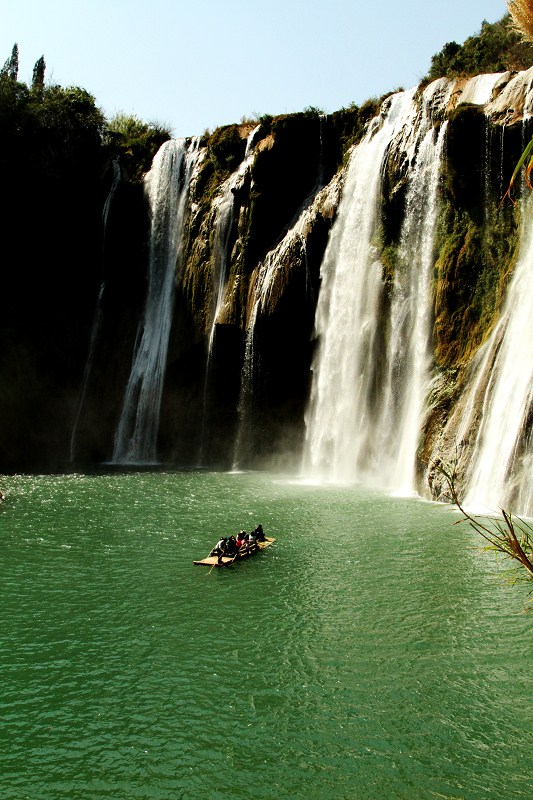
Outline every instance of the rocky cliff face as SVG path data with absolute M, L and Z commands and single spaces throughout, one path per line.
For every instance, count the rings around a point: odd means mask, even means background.
M 326 117 L 314 111 L 223 128 L 199 142 L 200 157 L 187 187 L 186 219 L 178 250 L 173 312 L 156 446 L 160 462 L 176 466 L 256 467 L 278 463 L 298 465 L 306 435 L 305 414 L 317 368 L 315 348 L 320 345 L 315 315 L 324 277 L 324 259 L 336 220 L 351 159 L 372 124 L 377 132 L 390 114 L 390 98 L 381 109 L 375 104 Z M 414 458 L 417 490 L 439 497 L 441 486 L 426 462 L 449 457 L 459 443 L 467 462 L 479 427 L 481 395 L 467 433 L 460 433 L 462 412 L 479 354 L 500 319 L 508 286 L 518 260 L 520 208 L 501 200 L 529 131 L 530 73 L 506 74 L 464 81 L 439 81 L 414 93 L 406 123 L 392 134 L 380 162 L 376 222 L 367 244 L 379 272 L 380 357 L 385 363 L 393 331 L 391 311 L 405 260 L 405 221 L 413 202 L 412 180 L 422 140 L 408 130 L 419 131 L 421 117 L 435 143 L 443 130 L 432 248 L 430 375 Z M 111 165 L 88 195 L 92 228 L 74 238 L 70 276 L 49 292 L 45 281 L 39 280 L 39 292 L 13 283 L 14 307 L 24 308 L 26 290 L 33 306 L 40 300 L 53 314 L 45 329 L 30 326 L 22 337 L 16 314 L 11 313 L 9 350 L 3 357 L 2 429 L 5 469 L 93 467 L 110 459 L 146 295 L 146 267 L 149 250 L 149 218 L 142 188 L 123 179 L 112 188 Z M 378 405 L 386 363 L 374 379 L 373 402 Z M 107 199 L 107 215 L 104 227 L 100 213 Z M 30 275 L 40 275 L 32 256 Z M 387 384 L 394 393 L 394 377 Z

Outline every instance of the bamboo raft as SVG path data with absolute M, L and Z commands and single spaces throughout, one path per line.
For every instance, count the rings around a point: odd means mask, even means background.
M 265 542 L 257 542 L 248 549 L 244 546 L 233 556 L 222 556 L 219 563 L 219 557 L 210 555 L 203 559 L 193 561 L 194 565 L 214 567 L 224 567 L 255 555 L 273 544 L 276 540 L 271 537 L 265 537 Z

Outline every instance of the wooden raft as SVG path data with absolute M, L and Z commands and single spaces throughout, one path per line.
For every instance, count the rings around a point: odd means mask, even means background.
M 265 542 L 256 542 L 254 546 L 248 551 L 243 547 L 234 557 L 223 556 L 219 564 L 218 556 L 208 556 L 203 559 L 193 561 L 193 564 L 202 566 L 219 567 L 228 566 L 234 563 L 250 557 L 265 549 L 275 542 L 275 538 L 269 537 L 265 537 Z

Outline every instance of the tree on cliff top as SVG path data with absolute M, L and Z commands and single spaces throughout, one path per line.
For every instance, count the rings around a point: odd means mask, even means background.
M 46 66 L 44 56 L 41 56 L 34 65 L 32 83 L 32 90 L 38 93 L 42 93 L 44 90 L 45 72 Z

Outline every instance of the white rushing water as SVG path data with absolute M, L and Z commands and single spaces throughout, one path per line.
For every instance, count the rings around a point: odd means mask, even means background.
M 458 102 L 462 104 L 471 104 L 485 106 L 491 99 L 496 84 L 504 78 L 508 73 L 503 72 L 501 73 L 493 73 L 477 75 L 469 79 L 465 85 L 462 91 Z
M 322 284 L 316 312 L 317 351 L 313 366 L 313 382 L 307 415 L 303 472 L 319 479 L 338 481 L 362 480 L 409 494 L 413 488 L 415 460 L 425 394 L 429 380 L 432 295 L 433 246 L 440 161 L 445 133 L 445 125 L 436 136 L 429 109 L 446 105 L 454 85 L 440 80 L 426 88 L 419 107 L 412 91 L 399 93 L 390 98 L 379 117 L 373 120 L 363 141 L 353 151 L 342 199 L 321 269 Z M 392 151 L 409 160 L 406 215 L 402 230 L 397 271 L 388 308 L 384 272 L 376 246 L 380 231 L 380 193 L 385 164 Z
M 113 464 L 148 464 L 157 462 L 157 438 L 164 377 L 171 326 L 175 280 L 180 271 L 180 245 L 187 209 L 188 187 L 200 154 L 197 139 L 189 140 L 180 139 L 167 141 L 155 156 L 152 168 L 146 177 L 146 189 L 150 205 L 151 231 L 147 296 L 144 312 L 140 321 L 133 361 L 115 441 Z
M 473 464 L 465 499 L 466 505 L 482 512 L 493 511 L 502 505 L 517 513 L 532 515 L 533 511 L 533 492 L 531 488 L 531 469 L 533 454 L 531 438 L 527 436 L 527 423 L 533 400 L 533 278 L 533 204 L 530 197 L 523 205 L 519 259 L 509 286 L 501 319 L 487 343 L 487 351 L 490 355 L 492 367 L 484 397 L 481 422 L 471 459 Z
M 230 239 L 234 224 L 235 204 L 235 195 L 243 185 L 254 159 L 254 151 L 253 144 L 261 125 L 257 125 L 250 133 L 247 138 L 245 156 L 238 169 L 226 180 L 220 195 L 213 203 L 215 213 L 213 239 L 213 257 L 214 261 L 213 278 L 213 309 L 209 339 L 209 356 L 212 350 L 217 318 L 222 307 L 227 276 L 227 269 L 231 255 L 230 249 L 231 239 Z
M 376 433 L 382 482 L 391 490 L 400 494 L 413 493 L 415 483 L 415 460 L 426 398 L 431 378 L 434 280 L 433 271 L 435 258 L 434 242 L 437 219 L 437 194 L 441 161 L 447 125 L 443 123 L 437 136 L 432 126 L 428 129 L 420 145 L 412 169 L 406 201 L 406 211 L 401 234 L 398 264 L 394 281 L 391 306 L 391 335 L 388 350 L 389 367 L 385 383 L 383 411 Z

